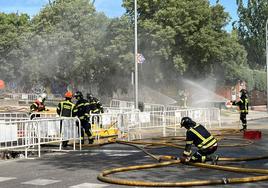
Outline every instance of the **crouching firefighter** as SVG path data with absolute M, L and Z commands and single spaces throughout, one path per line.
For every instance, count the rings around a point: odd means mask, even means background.
M 212 161 L 212 164 L 216 164 L 218 157 L 219 156 L 213 153 L 217 150 L 217 141 L 209 132 L 204 126 L 200 124 L 196 124 L 191 118 L 187 117 L 183 117 L 181 120 L 181 127 L 185 127 L 187 129 L 186 134 L 186 143 L 184 152 L 182 157 L 180 157 L 181 162 L 201 162 Z M 192 155 L 191 148 L 192 144 L 193 144 L 199 149 L 194 153 Z
M 75 107 L 77 115 L 80 120 L 81 124 L 81 143 L 84 144 L 84 132 L 87 134 L 88 138 L 89 144 L 91 144 L 95 141 L 94 140 L 92 136 L 91 129 L 91 125 L 89 122 L 89 118 L 90 108 L 89 103 L 85 98 L 84 100 L 82 92 L 78 91 L 77 91 L 74 96 L 77 100 Z

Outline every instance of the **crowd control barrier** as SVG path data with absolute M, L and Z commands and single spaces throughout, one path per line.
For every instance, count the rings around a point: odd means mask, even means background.
M 69 118 L 65 117 L 60 118 L 40 119 L 28 120 L 14 121 L 4 122 L 0 122 L 0 150 L 8 150 L 21 148 L 25 148 L 25 156 L 27 159 L 28 153 L 28 149 L 37 147 L 38 153 L 39 158 L 41 154 L 41 145 L 45 144 L 60 143 L 60 151 L 61 149 L 61 141 L 73 141 L 73 148 L 75 151 L 75 144 L 77 140 L 81 151 L 80 130 L 80 126 L 81 127 L 79 119 L 73 117 Z
M 24 112 L 14 112 L 10 113 L 6 112 L 1 112 L 0 115 L 0 122 L 13 121 L 28 120 L 29 118 L 29 114 Z
M 125 139 L 129 140 L 140 139 L 151 137 L 160 136 L 177 136 L 177 135 L 185 132 L 185 129 L 182 129 L 180 125 L 181 118 L 187 116 L 191 118 L 198 123 L 202 124 L 209 129 L 221 127 L 220 111 L 216 108 L 202 108 L 198 109 L 187 109 L 172 111 L 145 111 L 147 112 L 131 111 L 122 113 L 98 114 L 91 114 L 90 119 L 92 126 L 92 131 L 94 136 L 97 141 L 102 137 L 109 136 L 116 136 L 120 139 Z

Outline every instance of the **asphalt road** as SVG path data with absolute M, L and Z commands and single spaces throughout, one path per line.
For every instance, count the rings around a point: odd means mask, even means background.
M 125 145 L 113 144 L 98 147 L 86 148 L 82 151 L 75 151 L 55 152 L 46 154 L 42 154 L 42 158 L 22 159 L 0 161 L 0 188 L 36 188 L 40 187 L 45 188 L 106 188 L 113 187 L 111 188 L 130 187 L 113 184 L 103 183 L 97 179 L 98 174 L 103 170 L 118 167 L 122 167 L 152 163 L 158 163 L 137 148 Z M 166 182 L 173 182 L 197 180 L 218 179 L 229 177 L 244 177 L 249 175 L 206 169 L 201 169 L 194 167 L 180 164 L 167 167 L 136 171 L 124 172 L 112 175 L 119 178 L 141 181 Z M 220 147 L 217 152 L 220 156 L 229 157 L 262 156 L 268 155 L 268 129 L 261 129 L 262 133 L 262 139 L 254 141 L 256 143 L 243 147 Z M 224 163 L 225 165 L 240 166 L 251 168 L 268 168 L 268 160 L 259 160 L 259 161 L 228 163 Z M 183 151 L 179 149 L 161 147 L 148 149 L 152 153 L 156 155 L 172 155 L 179 156 Z M 205 187 L 259 187 L 268 187 L 268 180 L 262 182 L 241 184 L 229 185 L 202 186 Z M 231 143 L 243 143 L 243 141 L 234 138 L 243 138 L 242 134 L 230 137 L 226 137 L 226 140 L 221 141 L 220 144 Z M 268 119 L 253 120 L 249 122 L 256 127 L 263 127 L 268 126 Z

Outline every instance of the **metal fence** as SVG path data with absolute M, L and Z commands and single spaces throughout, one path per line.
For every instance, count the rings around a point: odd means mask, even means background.
M 25 155 L 27 158 L 28 149 L 32 147 L 37 147 L 38 153 L 39 158 L 41 154 L 41 145 L 43 144 L 60 143 L 60 151 L 61 149 L 61 142 L 69 140 L 73 142 L 73 148 L 75 151 L 75 142 L 78 140 L 80 144 L 80 148 L 81 150 L 80 133 L 80 126 L 81 128 L 80 122 L 78 118 L 61 118 L 45 119 L 40 119 L 30 120 L 12 121 L 0 122 L 0 150 L 7 150 L 21 148 L 25 148 Z
M 13 112 L 11 113 L 5 112 L 1 113 L 0 114 L 0 122 L 13 121 L 27 120 L 29 119 L 29 115 L 28 113 L 20 112 Z
M 135 109 L 135 107 L 134 102 L 130 101 L 125 101 L 113 99 L 110 102 L 110 107 L 121 109 Z M 144 111 L 163 111 L 165 110 L 165 106 L 160 104 L 144 103 Z
M 107 114 L 99 114 L 91 115 L 92 129 L 93 133 L 96 137 L 97 140 L 106 135 L 105 132 L 108 133 L 108 136 L 112 136 L 116 135 L 121 139 L 129 139 L 127 140 L 139 139 L 148 137 L 163 136 L 175 136 L 178 134 L 184 133 L 185 129 L 180 129 L 180 124 L 181 118 L 186 116 L 190 117 L 195 121 L 202 124 L 208 128 L 216 128 L 221 127 L 220 111 L 216 108 L 204 109 L 188 109 L 172 111 L 158 111 L 144 112 L 134 111 L 121 113 Z
M 186 116 L 190 117 L 195 121 L 202 124 L 208 128 L 216 128 L 221 127 L 220 110 L 217 108 L 202 108 L 198 109 L 188 109 L 168 111 L 147 111 L 143 112 L 137 111 L 126 111 L 128 112 L 114 111 L 113 113 L 93 114 L 90 115 L 90 122 L 92 126 L 92 131 L 96 141 L 99 142 L 102 137 L 114 137 L 125 140 L 131 140 L 156 137 L 180 135 L 186 131 L 180 127 L 181 118 Z M 27 157 L 27 152 L 30 147 L 38 147 L 38 152 L 40 157 L 41 144 L 59 143 L 61 148 L 61 142 L 63 141 L 72 140 L 74 149 L 75 149 L 75 141 L 79 140 L 81 150 L 80 133 L 81 129 L 77 127 L 76 122 L 79 122 L 79 127 L 80 127 L 80 122 L 78 118 L 70 118 L 56 117 L 56 113 L 34 113 L 40 116 L 32 120 L 27 120 L 24 118 L 30 118 L 24 113 L 0 113 L 0 150 L 5 150 L 10 149 L 21 148 L 25 148 L 25 154 Z

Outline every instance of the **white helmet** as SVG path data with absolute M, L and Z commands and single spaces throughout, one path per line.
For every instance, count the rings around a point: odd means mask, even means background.
M 41 97 L 42 100 L 46 99 L 47 95 L 46 93 L 42 93 L 40 97 Z
M 40 103 L 43 102 L 42 98 L 40 97 L 37 98 L 37 99 Z

